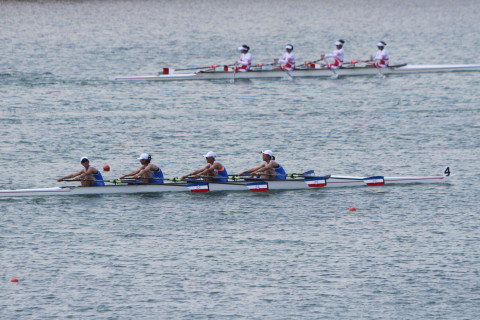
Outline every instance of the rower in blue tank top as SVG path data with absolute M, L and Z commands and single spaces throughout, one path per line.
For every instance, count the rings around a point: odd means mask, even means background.
M 218 164 L 219 164 L 221 168 L 217 169 L 214 169 L 216 173 L 216 177 L 214 179 L 215 182 L 228 182 L 228 173 L 224 166 L 220 163 L 216 161 L 215 160 L 213 165 Z
M 73 173 L 64 177 L 57 179 L 59 182 L 72 177 L 74 181 L 75 180 L 81 181 L 81 185 L 85 187 L 92 186 L 105 186 L 103 178 L 99 170 L 93 166 L 91 166 L 87 157 L 81 157 L 81 164 L 83 167 L 83 169 L 75 173 Z
M 150 179 L 150 183 L 157 184 L 163 184 L 164 182 L 164 176 L 162 171 L 159 167 L 154 164 L 151 165 L 154 166 L 158 168 L 158 170 L 157 171 L 151 170 L 149 171 L 152 173 L 152 177 Z
M 130 176 L 134 177 L 139 182 L 147 183 L 152 184 L 164 184 L 164 178 L 163 173 L 159 167 L 151 162 L 151 155 L 144 153 L 136 160 L 139 160 L 141 164 L 141 167 L 127 174 L 123 175 L 119 178 L 120 180 Z
M 275 161 L 275 157 L 271 150 L 266 150 L 262 152 L 262 155 L 264 163 L 257 167 L 252 168 L 239 173 L 240 176 L 249 173 L 253 176 L 261 174 L 260 179 L 286 179 L 286 175 L 285 171 L 282 166 Z
M 200 169 L 183 176 L 182 179 L 191 178 L 198 178 L 203 175 L 203 181 L 224 182 L 228 182 L 228 175 L 227 171 L 223 165 L 215 160 L 216 156 L 215 152 L 211 151 L 204 155 L 207 162 L 206 166 Z
M 93 176 L 95 181 L 94 180 L 93 186 L 105 186 L 105 184 L 103 180 L 103 178 L 99 170 L 94 167 L 95 166 L 89 166 L 98 172 L 95 174 L 94 172 Z M 87 169 L 84 169 L 84 172 L 87 172 Z

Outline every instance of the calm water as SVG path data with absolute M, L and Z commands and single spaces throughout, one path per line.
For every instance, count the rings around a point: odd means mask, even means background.
M 56 178 L 80 169 L 79 159 L 86 154 L 99 169 L 108 163 L 113 169 L 103 177 L 113 179 L 138 167 L 137 155 L 148 151 L 167 177 L 180 176 L 204 165 L 203 153 L 213 149 L 231 174 L 261 163 L 260 150 L 272 149 L 288 173 L 315 169 L 317 174 L 387 175 L 437 175 L 447 163 L 457 175 L 451 184 L 291 191 L 265 194 L 241 193 L 128 195 L 0 200 L 0 319 L 160 319 L 295 319 L 476 319 L 480 311 L 480 228 L 478 203 L 480 142 L 479 73 L 420 74 L 385 78 L 367 77 L 332 79 L 264 80 L 229 82 L 114 83 L 107 79 L 116 75 L 156 74 L 163 67 L 187 67 L 232 63 L 238 56 L 235 48 L 244 43 L 250 45 L 255 62 L 268 63 L 283 53 L 284 44 L 293 43 L 298 61 L 315 60 L 322 53 L 331 51 L 337 38 L 345 39 L 346 60 L 365 59 L 375 52 L 377 41 L 385 39 L 393 63 L 428 64 L 479 63 L 480 3 L 476 1 L 277 1 L 202 1 L 0 2 L 0 188 L 7 189 L 56 186 Z

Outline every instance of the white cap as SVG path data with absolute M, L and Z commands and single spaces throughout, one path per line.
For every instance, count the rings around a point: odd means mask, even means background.
M 81 157 L 81 161 L 80 162 L 82 163 L 84 159 L 88 161 L 89 161 L 88 157 Z
M 148 160 L 150 156 L 148 155 L 150 154 L 144 153 L 142 154 L 141 154 L 139 158 L 136 159 L 138 160 Z
M 336 42 L 335 45 L 338 46 L 338 45 L 343 46 L 344 45 L 344 41 L 342 40 L 340 40 Z
M 273 152 L 270 150 L 266 150 L 261 153 L 271 156 L 269 157 L 273 157 Z
M 238 46 L 237 50 L 240 51 L 244 50 L 248 52 L 250 48 L 246 45 L 243 45 L 239 47 Z
M 203 156 L 206 158 L 210 157 L 212 158 L 216 158 L 216 156 L 215 152 L 211 151 L 208 152 L 208 153 Z
M 377 43 L 377 47 L 382 47 L 386 46 L 386 43 L 382 41 L 379 41 L 381 42 Z
M 292 50 L 293 50 L 293 46 L 289 44 L 285 47 L 285 49 Z

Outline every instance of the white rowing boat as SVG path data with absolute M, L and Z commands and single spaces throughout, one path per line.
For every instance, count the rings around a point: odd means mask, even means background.
M 104 186 L 90 187 L 72 186 L 32 189 L 0 190 L 0 197 L 15 197 L 48 196 L 55 195 L 59 196 L 72 195 L 120 194 L 145 193 L 178 192 L 190 192 L 199 193 L 225 191 L 241 191 L 264 192 L 278 190 L 289 190 L 316 189 L 336 187 L 377 186 L 400 184 L 444 183 L 451 177 L 450 167 L 446 167 L 443 171 L 443 175 L 439 176 L 388 177 L 379 176 L 367 177 L 335 176 L 326 176 L 324 177 L 307 175 L 283 180 L 271 180 L 249 179 L 241 181 L 221 182 L 205 182 L 197 180 L 174 182 L 167 182 L 163 184 L 134 184 L 124 183 Z M 118 180 L 112 180 L 114 184 Z
M 337 70 L 332 70 L 322 66 L 318 66 L 299 68 L 292 71 L 286 72 L 282 70 L 266 70 L 261 68 L 257 68 L 248 72 L 234 72 L 230 70 L 226 71 L 224 70 L 218 71 L 217 68 L 211 68 L 193 73 L 175 73 L 175 70 L 170 68 L 164 68 L 163 74 L 155 75 L 133 76 L 118 76 L 110 79 L 116 81 L 162 81 L 185 80 L 216 80 L 249 79 L 272 78 L 288 78 L 311 77 L 326 77 L 359 76 L 372 75 L 381 76 L 395 74 L 405 74 L 416 73 L 439 72 L 466 71 L 480 71 L 480 65 L 410 65 L 402 64 L 400 65 L 395 65 L 385 68 L 379 68 L 351 65 L 343 67 Z

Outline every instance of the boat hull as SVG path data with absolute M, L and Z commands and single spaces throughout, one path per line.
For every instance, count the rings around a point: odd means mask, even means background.
M 282 190 L 323 189 L 321 188 L 342 187 L 373 186 L 378 185 L 428 183 L 443 183 L 447 181 L 449 177 L 445 176 L 421 177 L 382 177 L 385 183 L 375 184 L 368 184 L 368 178 L 340 176 L 336 176 L 325 180 L 323 184 L 313 184 L 313 187 L 308 185 L 305 179 L 270 180 L 253 180 L 253 182 L 266 182 L 266 191 L 264 186 L 256 188 L 251 186 L 252 181 L 242 181 L 221 183 L 215 182 L 204 183 L 206 187 L 184 182 L 178 183 L 152 184 L 126 184 L 91 187 L 74 186 L 32 189 L 0 190 L 0 197 L 24 197 L 47 196 L 86 195 L 109 194 L 157 193 L 170 192 L 210 192 L 233 191 L 254 191 L 258 192 Z
M 480 71 L 480 65 L 399 65 L 386 68 L 358 67 L 346 67 L 334 71 L 327 68 L 301 69 L 294 70 L 287 73 L 282 70 L 257 70 L 246 72 L 235 72 L 235 80 L 242 79 L 279 78 L 287 78 L 318 77 L 357 76 L 402 74 L 417 73 L 442 72 L 465 71 Z M 233 71 L 206 71 L 201 72 L 186 74 L 151 75 L 137 76 L 120 76 L 110 79 L 116 81 L 166 81 L 189 80 L 233 80 Z

